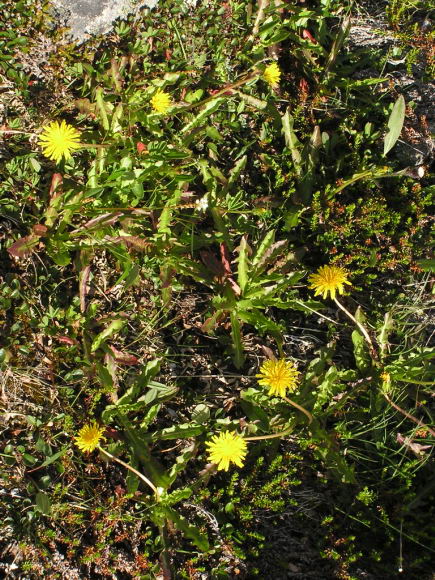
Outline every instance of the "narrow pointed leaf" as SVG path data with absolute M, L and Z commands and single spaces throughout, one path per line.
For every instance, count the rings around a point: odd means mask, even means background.
M 239 250 L 238 260 L 238 284 L 241 290 L 242 295 L 244 293 L 246 286 L 248 282 L 248 261 L 247 250 L 248 246 L 247 243 L 246 236 L 243 236 L 240 243 L 238 250 Z
M 393 148 L 400 136 L 403 127 L 405 116 L 405 107 L 406 109 L 405 101 L 403 95 L 400 95 L 396 101 L 393 108 L 388 121 L 388 128 L 389 130 L 385 137 L 384 142 L 384 156 Z
M 161 509 L 164 513 L 167 518 L 173 523 L 176 528 L 184 533 L 200 550 L 205 551 L 209 551 L 209 543 L 207 538 L 204 534 L 200 532 L 198 528 L 188 523 L 186 519 L 179 514 L 173 509 L 166 506 L 161 506 L 160 510 Z
M 116 333 L 125 325 L 126 321 L 122 319 L 118 319 L 110 323 L 110 325 L 103 331 L 99 334 L 97 336 L 94 340 L 91 347 L 91 352 L 95 352 L 100 346 L 103 341 L 107 338 L 112 336 Z
M 231 321 L 231 333 L 233 344 L 234 351 L 233 358 L 234 363 L 237 369 L 242 368 L 245 360 L 243 353 L 243 348 L 241 334 L 240 322 L 235 311 L 231 311 L 230 315 Z

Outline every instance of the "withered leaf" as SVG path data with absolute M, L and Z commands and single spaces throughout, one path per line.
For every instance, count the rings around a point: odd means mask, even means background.
M 22 238 L 21 238 L 15 242 L 8 248 L 8 252 L 12 257 L 17 258 L 24 258 L 32 254 L 36 247 L 39 241 L 40 236 L 36 234 L 31 234 Z

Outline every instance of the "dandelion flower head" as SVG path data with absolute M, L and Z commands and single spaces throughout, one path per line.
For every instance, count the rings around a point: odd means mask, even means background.
M 211 441 L 205 444 L 208 446 L 209 460 L 213 463 L 217 464 L 217 469 L 227 471 L 231 462 L 240 467 L 242 467 L 247 451 L 247 444 L 243 437 L 236 433 L 226 431 L 212 437 Z
M 158 113 L 164 114 L 168 111 L 172 104 L 171 97 L 168 93 L 165 92 L 160 89 L 158 89 L 151 99 L 151 105 L 152 109 Z
M 391 375 L 387 372 L 385 371 L 381 373 L 380 377 L 382 382 L 381 385 L 381 390 L 384 394 L 388 394 L 391 388 Z
M 104 427 L 99 427 L 95 421 L 91 423 L 83 426 L 80 430 L 75 438 L 75 442 L 76 444 L 82 452 L 92 452 L 96 448 L 97 448 L 101 439 L 104 439 L 103 435 Z
M 71 152 L 80 148 L 80 132 L 63 120 L 61 123 L 54 121 L 43 127 L 42 131 L 39 137 L 38 143 L 42 147 L 44 155 L 48 158 L 53 160 L 59 163 L 64 156 L 65 160 L 71 158 Z
M 309 275 L 309 280 L 312 284 L 308 288 L 315 290 L 315 296 L 322 294 L 324 300 L 330 292 L 331 299 L 335 299 L 336 292 L 343 295 L 344 289 L 344 284 L 351 284 L 347 279 L 348 273 L 344 269 L 339 267 L 326 265 L 319 268 L 316 274 Z
M 389 373 L 385 371 L 381 373 L 381 378 L 383 382 L 387 383 L 391 382 L 391 377 Z
M 263 77 L 266 82 L 273 88 L 278 86 L 281 76 L 281 72 L 279 67 L 276 62 L 271 63 L 273 64 L 268 65 L 265 69 L 263 73 Z
M 300 374 L 293 363 L 284 359 L 278 360 L 267 360 L 260 368 L 260 373 L 255 376 L 259 379 L 259 384 L 269 388 L 268 395 L 275 396 L 285 397 L 287 392 L 293 392 L 297 389 L 299 377 Z

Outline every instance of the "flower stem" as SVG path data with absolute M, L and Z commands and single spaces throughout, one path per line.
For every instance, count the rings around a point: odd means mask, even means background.
M 418 419 L 412 415 L 392 401 L 388 394 L 384 393 L 383 394 L 384 397 L 390 405 L 410 420 L 419 426 L 423 428 L 428 430 L 431 434 L 431 435 L 435 437 L 435 431 L 432 429 L 422 421 Z
M 157 489 L 154 485 L 148 478 L 131 466 L 102 448 L 98 446 L 99 451 L 100 451 L 109 458 L 113 460 L 121 465 L 139 477 L 143 481 L 152 489 L 155 494 L 157 499 L 159 498 L 159 493 Z
M 204 105 L 212 101 L 221 96 L 228 94 L 229 91 L 233 91 L 239 87 L 244 85 L 254 79 L 258 76 L 257 72 L 247 74 L 240 79 L 231 84 L 225 86 L 214 94 L 196 103 L 193 103 L 186 106 L 180 107 L 180 110 L 187 111 Z
M 87 143 L 79 143 L 80 147 L 83 148 L 91 148 L 104 149 L 110 147 L 110 144 L 105 144 Z
M 405 377 L 401 378 L 402 377 L 396 377 L 395 375 L 394 380 L 396 381 L 414 384 L 426 386 L 435 385 L 435 381 L 420 381 L 412 379 L 409 379 Z
M 252 32 L 248 40 L 250 41 L 254 40 L 254 39 L 258 34 L 261 23 L 264 18 L 266 9 L 267 9 L 269 4 L 269 0 L 259 0 L 258 5 L 258 10 L 255 22 L 253 28 Z
M 313 417 L 309 411 L 308 411 L 303 407 L 298 404 L 292 400 L 286 397 L 283 398 L 288 402 L 288 403 L 296 408 L 306 415 L 306 418 L 307 416 L 309 423 L 307 424 L 311 424 L 313 420 Z
M 246 441 L 250 441 L 271 439 L 275 438 L 282 437 L 290 433 L 293 429 L 293 427 L 290 427 L 283 431 L 278 433 L 267 435 L 251 437 L 244 437 L 245 442 Z
M 369 347 L 372 357 L 377 361 L 378 357 L 375 349 L 371 339 L 366 329 L 335 297 L 334 301 L 337 305 L 356 325 L 364 337 Z
M 261 436 L 249 437 L 243 438 L 247 441 L 250 441 L 268 439 L 282 437 L 290 433 L 293 429 L 293 427 L 290 427 L 285 430 L 279 433 Z M 308 419 L 309 423 L 307 424 L 311 424 L 313 420 L 311 413 L 297 403 L 286 397 L 283 397 L 285 401 L 299 410 L 304 414 L 305 414 Z
M 5 134 L 18 134 L 31 135 L 35 135 L 36 137 L 36 134 L 32 132 L 18 130 L 6 129 L 0 129 L 0 133 Z

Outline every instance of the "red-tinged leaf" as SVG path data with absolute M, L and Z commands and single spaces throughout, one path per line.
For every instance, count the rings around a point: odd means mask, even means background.
M 4 124 L 0 126 L 0 133 L 2 138 L 6 140 L 7 139 L 11 137 L 13 137 L 14 131 L 7 125 Z M 10 129 L 11 132 L 7 131 Z
M 282 203 L 283 202 L 277 198 L 279 197 L 269 196 L 262 196 L 264 197 L 259 197 L 252 200 L 252 203 L 257 207 L 279 207 Z
M 139 208 L 126 208 L 131 214 L 132 215 L 147 216 L 151 217 L 153 212 L 148 210 L 144 210 Z
M 265 345 L 260 345 L 260 347 L 266 357 L 270 360 L 276 360 L 276 357 L 272 349 Z
M 104 358 L 105 368 L 109 374 L 111 378 L 114 389 L 114 392 L 111 392 L 110 396 L 114 403 L 117 399 L 116 393 L 118 389 L 119 385 L 117 374 L 117 363 L 112 353 L 106 353 Z
M 209 251 L 205 250 L 200 251 L 200 257 L 206 267 L 218 278 L 219 282 L 223 282 L 227 281 L 237 296 L 241 296 L 241 290 L 239 286 L 232 277 L 232 274 L 228 250 L 225 244 L 221 242 L 220 247 L 220 253 L 221 261 L 219 262 L 217 258 Z
M 226 275 L 231 276 L 232 276 L 232 271 L 230 262 L 230 258 L 227 246 L 222 242 L 220 245 L 220 250 L 221 258 L 224 269 Z
M 50 198 L 52 198 L 57 188 L 61 185 L 63 181 L 63 177 L 62 174 L 58 173 L 54 173 L 51 181 L 49 193 Z
M 45 225 L 39 224 L 35 224 L 32 228 L 33 233 L 37 236 L 43 236 L 47 233 L 48 229 Z
M 139 364 L 139 359 L 135 356 L 128 353 L 125 353 L 116 349 L 114 346 L 110 345 L 109 346 L 113 354 L 113 357 L 116 362 L 120 364 L 129 365 L 135 365 Z
M 308 97 L 310 90 L 309 85 L 306 79 L 305 78 L 301 78 L 299 81 L 299 90 L 303 99 L 306 100 L 307 96 Z
M 109 426 L 106 426 L 104 433 L 104 435 L 110 438 L 115 440 L 119 440 L 122 439 L 122 438 L 118 430 Z
M 403 445 L 409 449 L 418 456 L 422 456 L 426 450 L 432 449 L 432 445 L 422 445 L 414 442 L 411 438 L 407 437 L 403 437 L 400 433 L 397 433 L 396 439 L 399 444 Z
M 140 141 L 136 144 L 137 153 L 140 155 L 149 153 L 146 145 Z
M 111 212 L 104 214 L 100 215 L 97 217 L 90 220 L 72 232 L 74 234 L 78 233 L 82 231 L 91 229 L 96 226 L 108 226 L 113 225 L 122 214 L 120 211 L 115 213 Z
M 304 29 L 302 32 L 302 36 L 303 38 L 311 41 L 312 43 L 317 44 L 318 44 L 316 40 L 312 35 L 307 29 Z
M 175 270 L 172 268 L 163 267 L 161 268 L 160 269 L 160 275 L 159 277 L 162 283 L 162 288 L 169 288 L 171 285 L 174 278 Z
M 231 96 L 233 93 L 234 95 L 234 90 L 230 88 L 222 92 L 223 89 L 211 89 L 208 91 L 211 96 L 213 96 L 219 93 L 224 95 Z
M 86 297 L 90 289 L 88 283 L 91 271 L 90 265 L 86 265 L 81 271 L 79 275 L 79 289 L 80 307 L 80 311 L 83 313 L 86 309 Z
M 166 306 L 170 303 L 172 296 L 172 282 L 174 278 L 175 273 L 174 269 L 168 266 L 162 266 L 160 269 L 160 278 L 162 285 L 162 296 L 164 305 Z
M 226 317 L 226 313 L 224 311 L 218 310 L 220 311 L 217 311 L 210 317 L 201 325 L 201 331 L 207 333 L 208 333 L 212 332 L 221 321 Z
M 17 258 L 24 258 L 32 254 L 36 247 L 39 241 L 40 237 L 39 235 L 31 234 L 22 238 L 21 238 L 15 242 L 8 248 L 8 252 L 12 257 Z
M 56 336 L 55 338 L 60 342 L 64 344 L 66 344 L 70 346 L 74 346 L 78 344 L 78 341 L 67 336 Z
M 256 270 L 258 274 L 262 271 L 270 264 L 277 261 L 278 257 L 282 255 L 287 248 L 288 240 L 280 240 L 270 245 L 263 253 L 261 257 L 256 264 Z
M 192 201 L 196 196 L 195 192 L 191 191 L 183 191 L 180 201 L 184 204 L 189 203 L 193 202 Z
M 111 72 L 113 81 L 117 92 L 121 92 L 123 84 L 123 79 L 120 71 L 120 67 L 119 63 L 117 59 L 113 58 L 111 61 Z
M 125 495 L 126 491 L 121 485 L 117 485 L 116 487 L 115 485 L 114 491 L 115 495 L 119 498 Z
M 106 237 L 105 240 L 116 243 L 123 243 L 126 247 L 130 249 L 134 249 L 144 251 L 148 249 L 152 244 L 148 241 L 143 238 L 136 236 L 129 235 L 129 236 Z
M 214 275 L 216 277 L 223 279 L 226 273 L 224 265 L 208 250 L 201 250 L 200 255 L 201 259 L 204 264 Z
M 240 287 L 235 281 L 232 277 L 227 277 L 227 279 L 226 279 L 233 291 L 236 296 L 240 296 L 242 292 Z

